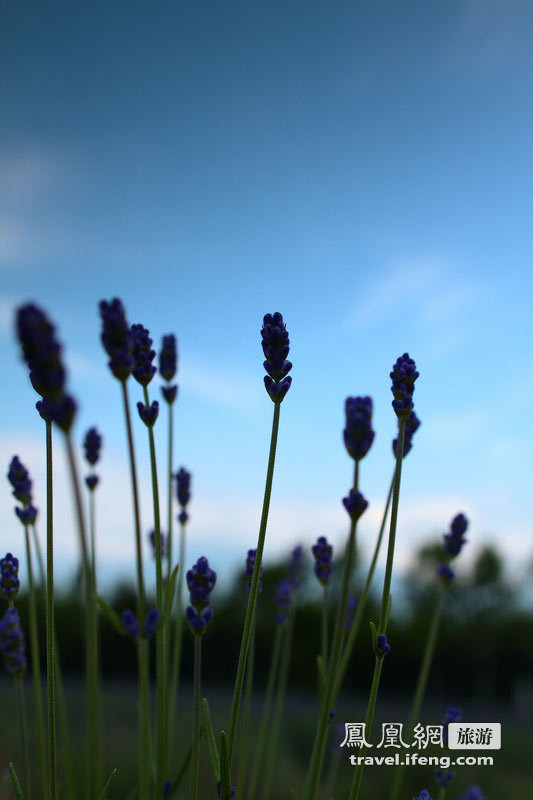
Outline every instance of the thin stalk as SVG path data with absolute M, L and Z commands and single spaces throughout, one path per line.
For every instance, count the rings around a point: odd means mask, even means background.
M 412 734 L 413 729 L 419 717 L 420 711 L 425 693 L 435 649 L 443 604 L 446 590 L 446 586 L 442 586 L 440 590 L 437 602 L 434 609 L 431 623 L 425 646 L 410 713 L 407 728 L 408 734 Z M 403 768 L 401 765 L 397 767 L 390 796 L 390 800 L 395 800 L 399 795 L 403 781 Z
M 281 645 L 284 632 L 284 627 L 277 625 L 274 642 L 270 663 L 264 705 L 257 740 L 257 748 L 252 766 L 252 772 L 250 782 L 250 786 L 247 796 L 253 799 L 256 795 L 256 790 L 260 773 L 271 711 L 276 678 L 278 671 L 279 660 L 281 651 Z M 242 796 L 242 785 L 237 787 Z
M 24 526 L 28 576 L 29 604 L 29 618 L 30 640 L 35 712 L 37 724 L 39 760 L 40 787 L 42 800 L 46 800 L 47 788 L 46 763 L 46 743 L 41 686 L 40 657 L 39 649 L 36 602 L 33 571 L 29 527 Z M 29 798 L 29 788 L 27 792 Z
M 180 522 L 179 568 L 177 586 L 177 613 L 175 625 L 174 645 L 171 676 L 170 691 L 169 714 L 168 743 L 168 758 L 170 758 L 174 744 L 174 729 L 175 715 L 179 682 L 183 634 L 184 617 L 183 586 L 185 570 L 186 532 L 186 525 Z
M 322 763 L 317 756 L 324 748 L 330 720 L 329 715 L 330 710 L 329 699 L 331 689 L 340 661 L 347 602 L 352 575 L 355 550 L 355 542 L 357 523 L 351 519 L 348 538 L 346 543 L 341 590 L 334 631 L 330 659 L 328 667 L 326 689 L 320 711 L 320 715 L 311 760 L 304 791 L 304 797 L 308 800 L 315 800 L 318 792 Z M 353 489 L 357 491 L 358 487 L 359 473 L 358 462 L 356 460 L 354 470 Z
M 201 636 L 195 634 L 194 659 L 194 690 L 193 713 L 193 728 L 192 747 L 191 770 L 191 779 L 189 796 L 189 800 L 197 800 L 198 792 L 198 774 L 199 752 L 200 726 L 200 701 L 201 679 Z
M 47 507 L 47 572 L 46 595 L 46 626 L 47 648 L 47 699 L 48 721 L 48 764 L 49 786 L 49 800 L 57 800 L 56 749 L 55 698 L 55 662 L 54 590 L 53 547 L 53 479 L 52 456 L 52 423 L 47 421 L 46 426 L 46 485 Z
M 280 403 L 274 403 L 274 409 L 270 447 L 262 511 L 255 561 L 242 636 L 231 710 L 228 738 L 229 760 L 231 766 L 236 731 L 247 656 L 251 634 L 252 624 L 255 614 L 263 551 L 266 533 L 274 470 L 280 415 Z
M 441 786 L 439 792 L 439 800 L 445 800 L 446 796 L 446 788 L 443 786 Z
M 393 565 L 401 480 L 401 476 L 404 448 L 406 419 L 400 419 L 399 423 L 398 440 L 396 454 L 396 466 L 394 480 L 390 526 L 387 558 L 384 582 L 379 626 L 378 631 L 385 634 L 387 628 L 390 610 L 390 589 Z M 365 735 L 370 738 L 372 724 L 379 686 L 384 657 L 376 652 L 374 674 L 367 711 Z M 361 783 L 364 766 L 360 761 L 355 772 L 350 795 L 350 800 L 357 800 Z
M 23 681 L 21 676 L 15 679 L 17 687 L 17 695 L 19 718 L 22 757 L 23 769 L 23 777 L 24 797 L 31 798 L 30 773 L 30 767 L 27 730 L 25 711 Z
M 87 537 L 80 482 L 71 434 L 68 432 L 66 438 L 67 454 L 75 505 L 84 576 L 86 625 L 85 634 L 86 688 L 86 723 L 87 737 L 85 786 L 87 799 L 94 800 L 101 786 L 100 751 L 99 741 L 100 695 L 97 640 L 97 614 L 95 590 Z
M 167 482 L 167 567 L 166 586 L 169 586 L 171 573 L 174 566 L 173 561 L 173 479 L 173 403 L 168 403 L 168 443 Z M 164 631 L 165 641 L 164 675 L 163 682 L 166 691 L 168 690 L 169 682 L 171 643 L 171 616 Z M 171 720 L 175 708 L 167 702 L 165 706 L 166 718 L 166 746 L 164 756 L 164 773 L 167 774 L 170 754 L 171 740 L 170 732 L 172 728 Z
M 265 773 L 261 796 L 261 800 L 268 800 L 271 791 L 272 781 L 276 772 L 275 764 L 278 748 L 280 729 L 287 684 L 294 628 L 294 621 L 295 615 L 293 607 L 291 612 L 284 643 L 283 651 L 281 659 L 279 678 L 270 734 Z
M 167 710 L 165 677 L 165 641 L 166 633 L 161 622 L 156 629 L 156 685 L 157 707 L 157 735 L 156 739 L 157 757 L 156 782 L 156 798 L 162 798 L 165 778 Z M 159 494 L 154 432 L 153 427 L 148 427 L 154 515 L 154 528 L 156 559 L 156 605 L 161 615 L 163 611 L 163 592 L 162 559 Z M 150 405 L 148 390 L 145 385 L 144 390 L 144 399 L 146 406 Z
M 150 738 L 150 706 L 149 683 L 149 654 L 147 644 L 143 637 L 138 637 L 137 642 L 138 673 L 139 679 L 139 748 L 138 752 L 139 770 L 139 798 L 149 798 L 150 777 L 149 768 Z M 135 454 L 129 402 L 126 382 L 124 380 L 121 384 L 128 445 L 133 502 L 136 554 L 137 580 L 138 589 L 137 594 L 137 618 L 141 627 L 144 621 L 146 604 L 142 560 L 142 553 L 140 515 Z
M 37 559 L 39 571 L 39 575 L 40 583 L 44 594 L 44 598 L 46 601 L 46 577 L 44 561 L 43 555 L 37 531 L 36 525 L 32 524 L 32 529 L 34 544 L 37 555 Z
M 328 647 L 328 588 L 326 583 L 323 588 L 322 616 L 321 625 L 321 650 L 324 667 L 326 670 Z
M 247 662 L 246 673 L 245 702 L 241 738 L 241 748 L 239 762 L 239 769 L 237 785 L 241 791 L 241 795 L 243 796 L 242 790 L 244 785 L 248 744 L 251 699 L 253 686 L 253 680 L 255 653 L 256 624 L 254 619 Z

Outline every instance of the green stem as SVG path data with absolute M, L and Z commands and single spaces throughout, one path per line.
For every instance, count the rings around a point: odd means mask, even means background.
M 150 740 L 150 705 L 149 682 L 149 654 L 146 641 L 140 635 L 137 640 L 137 648 L 139 687 L 139 749 L 138 753 L 139 771 L 139 798 L 149 798 L 150 777 L 149 768 Z M 137 579 L 137 618 L 140 626 L 144 624 L 146 603 L 142 561 L 142 548 L 138 489 L 135 453 L 127 384 L 121 381 L 123 403 L 126 426 L 132 489 L 135 535 Z
M 95 800 L 100 789 L 101 783 L 99 748 L 100 691 L 98 666 L 96 589 L 90 559 L 80 483 L 72 439 L 70 432 L 66 436 L 67 454 L 75 505 L 84 575 L 86 623 L 85 635 L 86 685 L 86 722 L 87 738 L 85 787 L 88 800 Z
M 39 758 L 40 784 L 42 800 L 46 800 L 47 788 L 46 763 L 46 742 L 41 687 L 40 655 L 39 648 L 36 603 L 32 560 L 29 527 L 24 526 L 28 576 L 29 602 L 29 620 L 32 673 L 36 719 L 37 723 Z
M 52 456 L 52 422 L 46 422 L 46 486 L 47 508 L 47 572 L 46 595 L 46 628 L 47 650 L 47 699 L 48 721 L 48 764 L 49 786 L 49 800 L 57 800 L 56 749 L 55 696 L 55 665 L 54 660 L 55 652 L 54 596 L 53 533 L 53 479 Z
M 269 746 L 267 756 L 264 782 L 262 787 L 261 800 L 266 800 L 270 797 L 272 782 L 274 775 L 277 771 L 275 767 L 278 748 L 279 738 L 284 702 L 285 698 L 292 645 L 294 626 L 294 620 L 295 616 L 293 607 L 291 611 L 289 622 L 287 628 L 281 660 L 279 678 L 269 740 Z
M 247 796 L 251 798 L 255 798 L 262 762 L 272 705 L 272 702 L 279 661 L 281 650 L 281 646 L 284 630 L 283 626 L 277 625 L 276 629 L 274 642 L 270 664 L 265 697 L 257 741 L 257 748 L 252 766 L 252 772 L 250 782 L 250 786 Z M 241 796 L 243 786 L 238 786 L 239 793 Z
M 251 699 L 253 686 L 253 680 L 255 653 L 256 625 L 254 621 L 247 662 L 246 675 L 245 701 L 243 722 L 241 738 L 241 749 L 239 763 L 239 769 L 237 786 L 239 787 L 241 796 L 245 796 L 243 790 L 245 777 L 249 730 L 249 726 Z
M 228 736 L 229 760 L 231 765 L 235 737 L 246 663 L 253 621 L 255 614 L 261 565 L 267 526 L 273 478 L 280 416 L 280 403 L 275 403 L 274 408 L 271 438 L 262 512 L 255 561 L 241 643 L 232 703 Z
M 442 585 L 434 610 L 428 635 L 426 639 L 425 647 L 412 704 L 407 727 L 407 733 L 412 734 L 415 725 L 419 718 L 420 711 L 425 693 L 435 649 L 443 603 L 446 591 L 446 587 Z M 398 796 L 402 788 L 404 770 L 401 765 L 396 768 L 396 772 L 390 796 L 390 800 L 395 800 Z
M 328 638 L 328 588 L 326 583 L 323 588 L 322 616 L 321 635 L 321 649 L 324 668 L 325 670 L 327 666 Z
M 365 722 L 365 738 L 370 736 L 374 715 L 384 657 L 376 655 L 373 677 Z M 357 766 L 355 772 L 349 797 L 349 800 L 354 800 L 358 797 L 363 771 L 363 765 L 360 760 Z M 363 758 L 366 753 L 367 748 L 364 744 L 361 748 L 359 755 Z
M 399 419 L 398 440 L 396 454 L 396 466 L 394 479 L 387 559 L 383 589 L 379 627 L 378 632 L 386 634 L 390 611 L 390 589 L 393 565 L 401 480 L 401 474 L 404 448 L 406 419 Z M 370 737 L 374 713 L 377 697 L 384 656 L 376 653 L 374 675 L 368 704 L 365 731 L 366 737 Z M 357 767 L 355 772 L 350 795 L 350 800 L 357 800 L 362 779 L 364 764 L 360 762 Z
M 24 779 L 23 780 L 24 794 L 28 799 L 31 797 L 30 776 L 30 766 L 28 744 L 27 730 L 25 710 L 23 682 L 22 677 L 16 678 L 19 719 L 20 732 L 22 756 L 23 770 Z
M 168 463 L 167 467 L 168 471 L 168 504 L 167 527 L 168 536 L 167 539 L 167 586 L 171 575 L 173 567 L 172 551 L 173 549 L 173 495 L 172 489 L 173 485 L 173 404 L 169 402 L 168 407 Z
M 167 512 L 167 570 L 166 587 L 170 585 L 170 578 L 174 564 L 173 563 L 173 496 L 172 488 L 173 484 L 173 404 L 168 402 L 168 433 L 167 496 L 168 505 Z M 172 628 L 170 615 L 164 634 L 165 640 L 164 677 L 163 682 L 166 691 L 168 691 L 169 683 L 170 659 L 172 640 L 171 632 Z M 165 761 L 164 766 L 165 775 L 167 774 L 170 755 L 172 723 L 171 719 L 174 712 L 173 706 L 168 701 L 165 705 L 166 721 L 166 744 L 164 756 Z M 170 687 L 171 694 L 172 698 L 172 687 Z
M 166 701 L 165 662 L 165 644 L 166 632 L 161 622 L 156 628 L 156 685 L 157 707 L 157 759 L 156 782 L 156 798 L 162 798 L 165 778 L 167 705 Z M 156 605 L 161 615 L 163 611 L 163 587 L 160 512 L 157 467 L 154 432 L 153 427 L 148 427 L 154 515 L 154 530 L 156 559 Z M 150 405 L 148 390 L 145 385 L 144 389 L 144 399 L 146 406 Z
M 200 724 L 200 701 L 201 679 L 201 645 L 202 641 L 200 635 L 195 635 L 194 656 L 194 690 L 193 713 L 193 728 L 192 747 L 191 770 L 191 779 L 189 797 L 190 800 L 197 800 L 198 790 L 198 774 L 199 752 Z
M 180 522 L 179 568 L 177 585 L 177 613 L 175 626 L 174 645 L 171 676 L 169 711 L 168 746 L 168 758 L 170 758 L 173 751 L 174 741 L 174 728 L 177 698 L 179 683 L 183 634 L 184 617 L 183 586 L 185 570 L 186 530 L 186 525 Z

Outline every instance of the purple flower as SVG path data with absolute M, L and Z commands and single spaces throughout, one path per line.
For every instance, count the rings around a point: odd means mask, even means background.
M 94 475 L 90 475 L 85 478 L 85 482 L 90 491 L 93 491 L 96 487 L 99 481 L 99 480 L 98 476 Z
M 177 344 L 175 334 L 169 334 L 162 337 L 162 343 L 159 355 L 159 371 L 164 380 L 168 383 L 172 380 L 176 373 L 177 369 Z
M 440 768 L 436 770 L 435 774 L 437 785 L 441 787 L 447 787 L 451 782 L 455 774 L 451 771 L 445 771 Z
M 137 639 L 139 632 L 137 618 L 133 611 L 126 609 L 121 614 L 121 620 L 125 630 L 128 634 Z
M 25 505 L 31 504 L 32 499 L 32 482 L 28 471 L 20 461 L 18 456 L 14 456 L 10 463 L 7 477 L 13 488 L 13 496 Z
M 146 387 L 151 381 L 156 371 L 156 367 L 152 363 L 156 354 L 152 347 L 152 341 L 148 330 L 141 324 L 133 324 L 131 327 L 133 364 L 132 372 L 134 377 L 142 386 Z
M 356 522 L 362 515 L 368 507 L 368 502 L 360 492 L 353 489 L 351 489 L 348 496 L 342 500 L 344 506 L 351 518 L 353 522 Z
M 210 598 L 211 592 L 215 585 L 217 577 L 216 573 L 210 568 L 207 558 L 201 557 L 186 575 L 187 584 L 190 594 L 190 601 L 191 605 L 186 609 L 186 618 L 193 632 L 197 635 L 202 635 L 207 625 L 210 621 L 213 615 L 212 609 L 209 608 Z
M 321 536 L 311 548 L 313 556 L 315 560 L 314 571 L 315 575 L 323 586 L 327 586 L 331 575 L 332 569 L 333 548 L 328 542 L 325 536 Z
M 437 575 L 445 585 L 449 585 L 453 580 L 455 576 L 455 572 L 450 568 L 448 564 L 442 564 L 437 567 L 436 573 Z
M 94 466 L 99 460 L 102 443 L 102 437 L 95 427 L 91 427 L 86 433 L 83 444 L 85 452 L 85 459 L 89 464 Z
M 6 671 L 14 677 L 22 677 L 25 671 L 27 665 L 25 653 L 25 641 L 17 609 L 15 607 L 11 607 L 6 610 L 4 615 L 0 620 L 0 651 L 3 655 Z
M 185 615 L 193 633 L 197 635 L 203 635 L 208 624 L 211 620 L 213 616 L 213 610 L 210 608 L 206 608 L 202 611 L 197 611 L 193 606 L 188 606 L 185 611 Z
M 447 707 L 444 718 L 441 723 L 443 727 L 443 740 L 445 744 L 448 742 L 448 727 L 449 723 L 454 722 L 459 722 L 462 715 L 462 711 L 456 707 Z
M 413 800 L 431 800 L 428 790 L 423 789 L 417 797 L 413 798 Z
M 167 556 L 167 544 L 168 544 L 166 535 L 161 531 L 160 533 L 161 555 L 162 559 Z M 148 535 L 149 542 L 151 546 L 151 551 L 154 558 L 156 557 L 156 547 L 155 532 L 153 529 Z
M 265 387 L 273 403 L 281 403 L 290 387 L 292 380 L 288 373 L 292 367 L 292 363 L 287 360 L 290 347 L 290 340 L 281 313 L 276 312 L 272 314 L 266 314 L 263 319 L 263 326 L 261 330 L 263 352 L 265 357 L 263 366 L 268 374 L 264 378 Z
M 171 385 L 169 386 L 162 386 L 161 389 L 164 398 L 169 405 L 175 401 L 177 394 L 178 389 L 177 385 Z
M 20 581 L 18 577 L 19 565 L 19 560 L 10 553 L 7 553 L 4 558 L 0 559 L 0 593 L 5 599 L 9 601 L 14 599 L 18 592 L 20 587 Z
M 349 454 L 354 460 L 358 461 L 364 457 L 368 452 L 374 440 L 375 433 L 372 427 L 372 416 L 373 404 L 370 397 L 348 397 L 345 402 L 345 406 L 346 424 L 343 433 L 344 443 Z
M 390 374 L 392 381 L 391 391 L 394 397 L 392 404 L 394 410 L 400 419 L 407 419 L 413 410 L 413 402 L 414 384 L 419 375 L 414 360 L 410 358 L 408 353 L 405 353 L 397 359 Z
M 222 786 L 221 781 L 218 781 L 217 787 L 218 797 L 221 798 L 222 796 Z M 235 797 L 236 792 L 236 788 L 233 786 L 231 786 L 230 791 L 230 800 Z
M 289 581 L 293 588 L 296 589 L 300 586 L 304 566 L 303 557 L 303 547 L 299 545 L 292 550 L 289 565 Z
M 50 398 L 59 398 L 63 393 L 66 376 L 61 357 L 61 347 L 57 339 L 55 326 L 51 322 L 43 311 L 35 305 L 30 303 L 20 307 L 17 311 L 16 320 L 16 327 L 24 358 L 30 370 L 30 380 L 35 391 L 43 397 Z
M 292 607 L 292 599 L 294 587 L 289 581 L 281 581 L 277 587 L 275 601 L 277 612 L 274 619 L 275 625 L 286 625 L 288 621 L 290 612 Z
M 37 509 L 32 505 L 27 505 L 22 508 L 20 507 L 15 507 L 15 512 L 17 516 L 21 522 L 24 526 L 32 525 L 35 523 L 37 515 Z
M 249 591 L 251 588 L 251 581 L 253 574 L 255 564 L 256 556 L 256 549 L 249 549 L 247 555 L 245 571 L 248 578 L 247 585 Z M 261 568 L 258 584 L 258 591 L 261 592 L 262 590 L 262 582 L 261 580 L 262 570 Z
M 189 517 L 188 513 L 184 510 L 183 509 L 178 516 L 178 521 L 183 525 L 184 525 L 188 522 Z
M 377 637 L 376 644 L 374 647 L 374 651 L 378 657 L 383 657 L 389 653 L 391 648 L 389 643 L 388 643 L 386 634 L 381 633 Z
M 421 425 L 421 423 L 415 412 L 413 410 L 406 421 L 404 440 L 404 449 L 403 456 L 404 458 L 410 451 L 412 447 L 412 439 L 415 433 Z M 392 442 L 392 447 L 394 455 L 396 458 L 397 452 L 398 439 L 396 438 Z
M 159 404 L 157 400 L 155 400 L 148 406 L 139 401 L 137 405 L 139 416 L 148 428 L 153 428 L 158 417 L 159 409 Z
M 133 338 L 127 321 L 124 307 L 121 301 L 115 297 L 110 302 L 100 301 L 99 308 L 102 324 L 101 341 L 110 359 L 108 365 L 113 375 L 122 382 L 126 381 L 131 373 L 133 365 L 132 350 Z
M 450 525 L 450 531 L 444 535 L 443 539 L 444 543 L 444 549 L 452 558 L 457 556 L 460 552 L 467 540 L 463 538 L 468 526 L 468 521 L 465 515 L 461 513 L 454 517 Z
M 191 478 L 191 473 L 187 471 L 184 467 L 181 467 L 176 474 L 177 490 L 177 499 L 182 508 L 185 509 L 189 502 L 191 496 L 190 492 Z
M 160 617 L 160 612 L 155 608 L 149 610 L 145 618 L 144 631 L 147 638 L 151 637 L 155 630 L 159 621 Z
M 351 627 L 355 611 L 356 611 L 358 603 L 354 595 L 351 592 L 348 594 L 347 601 L 345 618 L 344 627 L 344 631 L 349 631 Z
M 459 800 L 485 800 L 484 796 L 481 790 L 478 785 L 472 785 L 467 791 Z

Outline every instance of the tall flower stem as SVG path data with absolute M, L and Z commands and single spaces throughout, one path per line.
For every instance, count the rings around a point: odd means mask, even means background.
M 185 523 L 180 523 L 179 566 L 177 585 L 177 613 L 175 625 L 174 642 L 170 689 L 169 716 L 168 739 L 168 757 L 170 758 L 174 744 L 174 727 L 179 680 L 183 635 L 184 618 L 183 585 L 185 571 L 186 527 Z
M 149 683 L 149 654 L 146 641 L 141 637 L 137 638 L 139 688 L 139 798 L 149 798 L 150 779 L 149 768 L 150 740 L 150 706 Z M 136 463 L 130 409 L 126 381 L 121 381 L 122 394 L 128 445 L 132 488 L 135 534 L 137 578 L 138 589 L 137 594 L 137 617 L 141 626 L 145 618 L 146 601 L 142 562 L 142 553 L 140 515 Z
M 47 571 L 46 594 L 46 627 L 47 649 L 47 700 L 48 722 L 48 764 L 49 786 L 49 800 L 57 800 L 56 749 L 55 693 L 55 660 L 54 587 L 53 543 L 53 487 L 52 444 L 52 423 L 46 421 L 46 473 L 47 521 Z
M 170 577 L 174 566 L 173 561 L 173 462 L 173 403 L 168 403 L 168 448 L 167 477 L 167 500 L 168 504 L 167 513 L 167 573 L 166 586 L 170 586 Z M 166 776 L 170 756 L 171 738 L 170 733 L 173 724 L 171 720 L 174 714 L 174 706 L 168 701 L 165 705 L 166 719 L 166 744 L 164 756 L 164 771 Z M 171 616 L 164 633 L 165 639 L 164 677 L 163 682 L 166 691 L 168 690 L 169 682 L 171 643 Z M 180 563 L 180 573 L 182 568 Z
M 86 649 L 85 653 L 86 663 L 86 715 L 87 737 L 86 764 L 86 795 L 90 800 L 94 800 L 100 788 L 101 781 L 99 733 L 100 703 L 100 691 L 98 666 L 96 589 L 89 551 L 79 476 L 71 434 L 67 433 L 66 438 L 67 454 L 75 505 L 84 574 L 86 621 L 85 639 Z
M 399 422 L 398 439 L 396 451 L 396 466 L 394 479 L 387 559 L 384 580 L 378 633 L 385 634 L 387 628 L 390 610 L 390 589 L 392 574 L 398 513 L 402 466 L 405 440 L 405 430 L 406 420 L 401 418 Z M 380 680 L 384 657 L 376 651 L 374 674 L 367 709 L 365 735 L 370 736 L 379 687 Z M 364 764 L 360 761 L 355 771 L 350 794 L 349 800 L 357 800 L 362 779 Z M 360 753 L 363 757 L 367 747 L 363 746 Z
M 46 744 L 41 687 L 40 659 L 38 634 L 36 602 L 29 527 L 24 526 L 28 576 L 29 602 L 29 622 L 32 672 L 35 708 L 35 712 L 37 724 L 39 757 L 39 766 L 41 797 L 45 800 L 47 792 L 46 763 Z M 29 788 L 25 789 L 29 798 Z
M 201 680 L 201 636 L 195 634 L 194 657 L 194 689 L 193 712 L 193 730 L 192 745 L 191 768 L 191 780 L 190 785 L 189 800 L 197 800 L 198 792 L 198 774 L 199 752 L 200 726 L 200 702 Z
M 411 735 L 419 716 L 428 680 L 435 649 L 446 588 L 442 586 L 434 609 L 429 631 L 426 641 L 410 713 L 407 728 L 407 733 Z M 403 781 L 404 771 L 402 766 L 397 766 L 396 771 L 390 796 L 390 800 L 395 800 L 399 795 Z
M 18 708 L 22 756 L 23 768 L 23 777 L 24 797 L 31 798 L 30 775 L 30 767 L 26 718 L 25 710 L 23 681 L 22 677 L 16 678 Z
M 246 671 L 245 703 L 241 739 L 241 746 L 239 762 L 239 769 L 237 786 L 242 790 L 244 783 L 246 768 L 246 762 L 248 745 L 250 710 L 253 685 L 254 664 L 255 654 L 256 624 L 254 619 L 247 662 Z
M 245 620 L 243 629 L 232 703 L 228 736 L 229 760 L 231 764 L 246 664 L 253 620 L 255 616 L 255 612 L 263 552 L 267 526 L 274 470 L 280 415 L 280 403 L 274 403 L 274 408 L 270 447 L 261 519 L 254 566 Z
M 156 798 L 162 798 L 165 777 L 167 712 L 165 670 L 165 642 L 166 632 L 161 621 L 156 630 L 156 683 L 157 705 L 157 759 L 156 782 Z M 161 616 L 163 611 L 163 589 L 160 514 L 159 496 L 155 442 L 153 427 L 148 427 L 151 468 L 154 517 L 154 527 L 156 558 L 156 604 Z M 150 405 L 148 390 L 145 385 L 144 390 L 144 398 L 146 406 Z
M 349 533 L 345 550 L 344 562 L 341 590 L 335 625 L 330 659 L 328 667 L 326 689 L 320 711 L 320 715 L 308 774 L 304 792 L 305 800 L 315 800 L 318 792 L 320 773 L 322 764 L 317 756 L 325 746 L 329 721 L 330 706 L 328 700 L 340 660 L 343 637 L 343 631 L 348 597 L 352 575 L 355 551 L 355 542 L 357 522 L 351 518 Z M 355 461 L 353 487 L 357 492 L 359 476 L 358 461 Z
M 292 608 L 289 621 L 284 639 L 275 704 L 273 713 L 265 771 L 265 777 L 262 788 L 261 800 L 266 800 L 270 797 L 272 782 L 276 771 L 275 766 L 275 760 L 277 755 L 281 723 L 287 684 L 294 629 L 294 623 L 295 613 Z
M 253 798 L 256 796 L 256 790 L 261 769 L 271 711 L 276 678 L 278 671 L 282 640 L 285 632 L 284 628 L 280 624 L 276 628 L 275 636 L 270 663 L 265 697 L 257 741 L 257 747 L 252 766 L 252 770 L 249 790 L 246 796 Z M 243 787 L 239 784 L 238 789 L 241 796 L 243 793 Z
M 321 627 L 321 650 L 323 663 L 325 669 L 327 664 L 328 642 L 328 589 L 327 585 L 324 585 L 323 590 L 322 612 Z

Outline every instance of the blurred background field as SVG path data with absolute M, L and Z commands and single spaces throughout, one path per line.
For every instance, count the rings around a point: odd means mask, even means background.
M 494 757 L 494 766 L 458 767 L 448 797 L 457 798 L 472 782 L 480 784 L 488 800 L 507 800 L 510 791 L 526 798 L 533 787 L 530 759 L 533 710 L 533 613 L 524 603 L 522 588 L 509 585 L 502 560 L 492 548 L 480 551 L 471 568 L 452 589 L 444 616 L 421 722 L 425 724 L 439 724 L 449 704 L 461 707 L 464 721 L 502 722 L 502 750 L 486 752 Z M 319 641 L 320 620 L 317 602 L 318 586 L 308 563 L 307 578 L 299 588 L 292 660 L 281 742 L 274 783 L 275 799 L 287 800 L 289 789 L 302 787 L 316 720 L 315 662 Z M 389 638 L 393 648 L 384 668 L 383 685 L 371 742 L 379 742 L 382 722 L 405 722 L 435 593 L 433 573 L 434 546 L 430 544 L 418 553 L 417 566 L 406 582 L 406 594 L 400 611 L 393 616 Z M 126 799 L 136 777 L 136 718 L 135 651 L 132 642 L 117 635 L 103 620 L 101 649 L 104 678 L 104 749 L 106 770 L 118 767 L 114 796 Z M 243 574 L 230 581 L 232 589 L 213 596 L 216 620 L 205 639 L 204 695 L 209 698 L 215 726 L 226 727 L 246 594 Z M 339 749 L 339 724 L 364 720 L 372 663 L 368 628 L 365 622 L 334 720 L 326 769 L 336 774 L 334 798 L 345 798 L 351 778 L 347 749 Z M 77 772 L 81 777 L 84 700 L 79 676 L 83 665 L 79 621 L 82 610 L 78 593 L 74 590 L 57 597 L 57 622 Z M 253 751 L 272 644 L 275 584 L 287 573 L 284 562 L 265 569 L 259 610 L 256 651 L 257 690 L 254 695 L 250 745 Z M 180 694 L 177 720 L 178 744 L 175 771 L 183 758 L 190 740 L 192 655 L 191 636 L 186 636 L 183 662 L 184 688 Z M 434 788 L 433 767 L 408 767 L 404 795 L 409 799 L 423 787 Z M 387 788 L 393 771 L 385 766 L 366 769 L 363 797 L 374 797 Z M 2 725 L 0 735 L 0 762 L 5 764 L 19 753 L 12 725 Z M 4 677 L 0 684 L 0 702 L 5 720 L 15 719 L 15 700 L 10 683 Z M 118 587 L 107 597 L 117 610 L 133 606 L 133 588 L 124 584 Z M 205 797 L 212 795 L 211 775 L 204 748 L 201 771 Z M 370 603 L 366 619 L 377 618 L 375 602 Z M 2 797 L 10 798 L 10 788 L 4 774 Z M 18 605 L 23 619 L 26 611 L 23 597 Z M 27 698 L 31 710 L 31 690 L 27 679 Z M 394 749 L 380 751 L 388 756 Z

